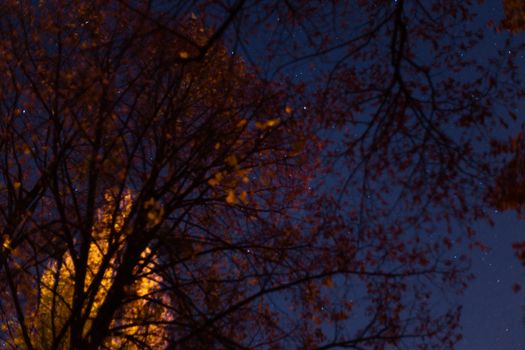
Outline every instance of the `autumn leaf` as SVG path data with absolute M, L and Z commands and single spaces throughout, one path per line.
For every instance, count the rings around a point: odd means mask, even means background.
M 324 286 L 328 288 L 333 288 L 334 286 L 334 285 L 333 281 L 332 276 L 328 276 L 324 278 L 322 283 L 323 285 Z
M 233 190 L 227 190 L 227 194 L 225 200 L 228 204 L 235 204 L 236 200 L 236 196 Z

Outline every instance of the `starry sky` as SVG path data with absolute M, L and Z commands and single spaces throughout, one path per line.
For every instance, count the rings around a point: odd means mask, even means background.
M 456 348 L 458 350 L 525 350 L 525 289 L 518 293 L 512 292 L 512 285 L 518 281 L 525 287 L 525 269 L 515 256 L 511 246 L 513 242 L 525 240 L 525 221 L 517 219 L 516 214 L 509 212 L 504 213 L 493 210 L 494 227 L 482 222 L 475 225 L 480 240 L 491 249 L 485 252 L 474 251 L 472 257 L 472 271 L 476 277 L 462 296 L 458 296 L 456 300 L 447 300 L 452 304 L 461 304 L 463 308 L 461 323 L 463 338 Z M 498 24 L 503 17 L 502 0 L 486 0 L 484 4 L 478 4 L 476 26 L 486 26 L 484 40 L 473 52 L 464 52 L 458 51 L 458 55 L 472 56 L 479 60 L 489 56 L 497 50 L 506 50 L 504 41 L 508 34 L 504 32 L 499 32 L 488 27 L 487 22 L 492 21 Z M 510 136 L 525 123 L 525 100 L 514 113 L 524 116 L 508 129 L 495 131 L 502 137 Z M 296 80 L 308 79 L 308 73 L 297 67 L 286 67 Z M 262 50 L 257 44 L 252 44 L 244 54 L 250 56 L 249 60 L 256 61 Z M 518 63 L 521 64 L 525 74 L 525 52 L 519 58 Z M 516 35 L 525 36 L 525 32 Z
M 525 229 L 525 222 L 518 220 L 514 213 L 500 213 L 496 211 L 494 215 L 494 227 L 483 224 L 477 225 L 479 236 L 491 249 L 488 253 L 477 252 L 473 255 L 472 268 L 477 278 L 471 283 L 464 296 L 458 301 L 463 304 L 462 326 L 464 338 L 457 348 L 459 350 L 490 350 L 494 349 L 509 350 L 520 350 L 525 349 L 525 293 L 522 291 L 516 294 L 512 292 L 512 283 L 517 282 L 525 282 L 525 269 L 515 257 L 511 247 L 512 242 L 522 240 Z
M 472 257 L 472 272 L 477 276 L 462 296 L 458 296 L 456 300 L 449 300 L 452 304 L 457 303 L 463 305 L 461 324 L 463 331 L 463 339 L 457 346 L 457 350 L 525 350 L 525 289 L 518 293 L 513 293 L 512 286 L 515 282 L 520 282 L 525 288 L 525 267 L 517 260 L 511 247 L 513 242 L 525 240 L 525 221 L 517 219 L 514 213 L 503 213 L 493 210 L 494 227 L 484 223 L 478 223 L 476 227 L 480 238 L 491 249 L 485 252 L 475 251 Z M 494 30 L 486 29 L 483 44 L 474 52 L 458 52 L 459 55 L 475 55 L 477 59 L 482 59 L 481 55 L 503 49 L 506 33 L 499 33 Z M 498 24 L 503 15 L 501 0 L 486 0 L 484 4 L 479 5 L 477 25 L 485 25 L 490 19 Z M 254 63 L 263 59 L 263 47 L 256 41 L 239 52 L 246 59 Z M 296 67 L 286 67 L 296 80 L 308 79 L 308 72 Z M 525 101 L 523 101 L 519 109 L 515 111 L 517 115 L 523 115 L 522 120 L 518 120 L 516 127 L 525 122 Z M 518 61 L 525 71 L 525 58 L 522 54 Z M 238 47 L 232 47 L 231 54 L 237 54 Z M 506 131 L 501 130 L 502 137 Z M 517 35 L 525 36 L 525 32 Z
M 525 292 L 512 293 L 512 284 L 518 282 L 525 283 L 525 267 L 517 260 L 511 247 L 513 242 L 525 240 L 525 221 L 519 220 L 515 214 L 510 212 L 503 213 L 493 210 L 494 227 L 481 223 L 477 225 L 479 237 L 483 242 L 491 248 L 489 252 L 475 252 L 472 261 L 472 270 L 476 277 L 459 301 L 463 306 L 462 324 L 464 337 L 457 350 L 521 350 L 525 349 Z M 498 23 L 502 16 L 502 6 L 501 1 L 489 0 L 484 4 L 480 6 L 479 21 L 487 22 L 491 19 Z M 487 30 L 485 39 L 480 51 L 490 52 L 497 50 L 504 49 L 504 41 L 505 34 Z M 515 112 L 519 117 L 525 110 L 525 100 Z M 525 120 L 523 116 L 510 130 L 516 130 Z M 525 57 L 520 54 L 518 62 L 525 70 Z M 507 131 L 501 130 L 503 137 Z
M 480 238 L 491 249 L 485 252 L 475 251 L 472 257 L 472 272 L 477 276 L 462 296 L 458 296 L 456 300 L 448 300 L 452 303 L 463 304 L 461 324 L 463 331 L 463 339 L 457 346 L 457 350 L 525 350 L 525 289 L 518 293 L 513 293 L 512 286 L 515 282 L 521 282 L 525 287 L 525 267 L 517 260 L 511 247 L 513 242 L 525 240 L 525 221 L 517 219 L 514 213 L 503 213 L 493 210 L 494 227 L 484 223 L 478 223 L 476 227 Z M 503 49 L 506 33 L 499 33 L 494 30 L 486 29 L 484 41 L 475 52 L 458 52 L 459 55 L 476 55 L 479 60 L 481 55 Z M 477 25 L 483 25 L 491 19 L 498 24 L 503 15 L 501 0 L 486 0 L 484 4 L 479 5 Z M 237 54 L 238 49 L 243 58 L 253 63 L 264 62 L 262 44 L 256 40 L 245 48 L 232 47 L 231 54 Z M 308 72 L 296 67 L 286 67 L 296 80 L 308 79 Z M 519 109 L 515 111 L 517 115 L 523 115 L 522 120 L 517 121 L 517 127 L 525 122 L 525 101 L 523 101 Z M 523 55 L 518 60 L 525 73 L 525 59 Z M 501 137 L 507 131 L 501 130 Z M 525 32 L 517 35 L 525 36 Z
M 525 350 L 525 268 L 515 256 L 511 246 L 513 242 L 525 240 L 525 220 L 517 218 L 513 212 L 500 212 L 493 210 L 494 226 L 483 223 L 477 223 L 478 236 L 491 250 L 483 252 L 479 251 L 473 252 L 472 261 L 472 272 L 477 276 L 463 295 L 449 302 L 463 304 L 463 311 L 461 323 L 463 330 L 463 339 L 457 346 L 457 350 Z M 504 48 L 505 33 L 487 30 L 483 45 L 475 52 L 471 53 L 457 52 L 461 55 L 478 55 L 484 52 L 490 53 Z M 501 0 L 485 0 L 485 4 L 479 5 L 479 24 L 492 20 L 499 22 L 502 17 L 502 9 Z M 525 123 L 525 101 L 522 101 L 519 109 L 514 112 L 523 119 L 517 121 L 516 128 Z M 512 292 L 512 285 L 516 282 L 520 282 L 524 288 L 518 293 Z M 247 50 L 252 52 L 253 56 L 257 56 L 259 48 L 255 44 Z M 525 73 L 525 51 L 518 61 Z M 299 80 L 303 78 L 304 71 L 299 70 L 293 73 L 295 78 Z M 509 131 L 501 130 L 501 137 L 505 136 Z M 518 34 L 525 38 L 525 32 Z M 232 48 L 232 54 L 236 51 Z M 515 131 L 515 127 L 510 130 Z
M 503 213 L 493 210 L 494 227 L 483 222 L 476 225 L 480 239 L 491 249 L 485 252 L 477 251 L 473 252 L 472 263 L 472 271 L 476 276 L 465 293 L 449 302 L 463 304 L 463 310 L 461 324 L 463 331 L 463 339 L 456 348 L 460 350 L 525 350 L 525 289 L 518 293 L 512 292 L 512 285 L 516 282 L 521 282 L 525 287 L 525 267 L 517 260 L 511 247 L 513 242 L 525 240 L 525 221 L 517 219 L 515 214 L 510 212 Z M 459 55 L 476 55 L 478 59 L 484 52 L 489 54 L 497 50 L 504 49 L 504 41 L 506 34 L 487 29 L 483 44 L 474 52 L 458 52 Z M 479 12 L 478 24 L 483 25 L 491 19 L 498 24 L 502 17 L 502 0 L 486 0 L 484 4 L 479 5 Z M 257 56 L 262 57 L 261 49 L 256 42 L 240 54 L 250 61 L 257 61 Z M 523 115 L 522 120 L 517 121 L 517 126 L 525 122 L 525 101 L 523 101 L 519 109 L 515 111 L 517 115 Z M 290 67 L 296 80 L 305 79 L 305 72 Z M 525 73 L 525 59 L 522 54 L 518 61 L 522 66 Z M 236 53 L 236 48 L 232 48 L 232 54 Z M 525 32 L 517 35 L 525 36 Z M 503 137 L 505 131 L 501 131 Z

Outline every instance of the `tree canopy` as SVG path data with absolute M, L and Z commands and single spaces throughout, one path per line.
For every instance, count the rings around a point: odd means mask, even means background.
M 24 1 L 6 0 L 0 6 L 0 224 L 1 230 L 0 285 L 0 345 L 10 349 L 289 349 L 327 349 L 452 348 L 460 339 L 458 306 L 442 304 L 443 294 L 462 292 L 469 277 L 468 256 L 451 254 L 465 246 L 480 246 L 469 223 L 488 216 L 484 210 L 485 186 L 494 184 L 499 153 L 490 148 L 490 130 L 512 120 L 516 96 L 523 94 L 512 56 L 502 51 L 486 62 L 472 56 L 484 33 L 475 29 L 474 6 L 468 1 L 322 1 L 290 0 L 186 1 L 68 0 Z M 509 110 L 494 112 L 496 103 Z

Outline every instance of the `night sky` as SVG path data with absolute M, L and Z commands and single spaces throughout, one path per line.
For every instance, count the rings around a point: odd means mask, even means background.
M 452 304 L 460 304 L 464 306 L 461 322 L 463 330 L 463 339 L 456 348 L 460 350 L 525 350 L 525 289 L 518 293 L 512 292 L 512 286 L 516 281 L 525 285 L 525 269 L 515 256 L 511 246 L 513 242 L 524 240 L 525 221 L 517 219 L 514 213 L 503 213 L 493 210 L 494 227 L 482 222 L 476 225 L 480 240 L 490 247 L 490 251 L 486 252 L 474 251 L 472 258 L 472 271 L 476 276 L 463 296 L 459 296 L 457 300 L 447 300 Z M 504 41 L 508 34 L 503 32 L 497 32 L 487 27 L 483 44 L 474 52 L 457 52 L 461 55 L 472 55 L 481 60 L 484 53 L 491 55 L 497 50 L 504 49 Z M 499 23 L 503 15 L 501 0 L 487 0 L 485 4 L 479 5 L 479 17 L 476 25 L 484 25 L 490 20 Z M 242 57 L 254 63 L 264 62 L 262 42 L 256 40 L 239 53 Z M 303 67 L 291 66 L 285 69 L 297 80 L 309 80 L 308 71 Z M 525 116 L 508 130 L 498 130 L 502 137 L 511 135 L 525 120 Z M 515 111 L 517 115 L 525 115 L 525 101 L 522 101 L 520 110 Z M 525 58 L 522 54 L 519 61 L 525 70 Z M 237 54 L 237 50 L 232 47 L 232 54 Z M 525 36 L 525 32 L 517 35 Z
M 518 219 L 514 213 L 501 213 L 494 209 L 494 227 L 481 223 L 477 225 L 480 239 L 492 249 L 488 252 L 475 252 L 472 261 L 472 269 L 477 278 L 470 285 L 464 296 L 460 301 L 463 305 L 462 323 L 464 334 L 463 340 L 457 348 L 461 350 L 490 350 L 494 349 L 511 350 L 518 350 L 525 349 L 525 292 L 512 293 L 512 285 L 516 282 L 525 282 L 525 269 L 515 256 L 511 246 L 513 242 L 524 240 L 525 222 Z M 486 22 L 491 19 L 498 23 L 502 16 L 502 1 L 490 0 L 480 8 L 480 21 Z M 487 30 L 483 46 L 480 51 L 489 53 L 493 50 L 503 49 L 503 41 L 506 34 Z M 522 116 L 525 109 L 525 102 L 521 102 L 519 110 L 515 111 L 518 116 Z M 520 54 L 518 62 L 525 68 L 525 57 Z M 518 128 L 525 122 L 525 116 L 514 125 Z M 509 131 L 500 130 L 504 137 Z M 512 126 L 510 132 L 517 131 Z
M 517 218 L 515 213 L 493 210 L 494 227 L 482 222 L 475 225 L 480 240 L 490 248 L 488 252 L 472 251 L 472 271 L 476 277 L 470 284 L 463 296 L 459 296 L 457 300 L 446 300 L 452 304 L 461 304 L 463 308 L 461 323 L 463 331 L 463 340 L 456 346 L 457 350 L 525 350 L 525 289 L 518 293 L 512 292 L 512 285 L 517 282 L 525 286 L 525 268 L 516 257 L 512 248 L 512 243 L 524 240 L 525 221 Z M 483 42 L 472 52 L 458 52 L 459 55 L 471 56 L 479 60 L 493 56 L 496 51 L 505 49 L 504 42 L 509 33 L 489 28 L 488 22 L 500 23 L 503 17 L 502 0 L 487 0 L 484 4 L 476 5 L 478 17 L 474 25 L 486 27 Z M 515 112 L 519 116 L 524 116 L 507 130 L 497 130 L 498 136 L 504 138 L 515 134 L 525 122 L 525 100 Z M 262 49 L 254 42 L 244 54 L 249 56 L 249 61 L 258 61 L 262 56 Z M 297 80 L 308 80 L 308 70 L 292 66 L 286 69 Z M 519 61 L 525 73 L 525 53 L 519 56 Z M 516 35 L 525 36 L 525 32 Z
M 491 250 L 487 252 L 474 251 L 472 259 L 472 271 L 476 277 L 464 294 L 456 300 L 447 300 L 452 304 L 458 303 L 463 305 L 462 325 L 464 338 L 456 348 L 460 350 L 525 350 L 525 289 L 518 293 L 512 292 L 512 286 L 516 281 L 525 285 L 525 269 L 515 256 L 511 246 L 513 242 L 524 240 L 525 221 L 517 219 L 514 213 L 502 213 L 493 210 L 494 227 L 484 223 L 477 224 L 479 237 Z M 503 32 L 497 32 L 487 27 L 483 44 L 474 52 L 457 52 L 461 55 L 474 55 L 479 59 L 484 59 L 478 55 L 491 54 L 498 50 L 504 49 L 504 41 L 508 34 Z M 501 0 L 487 0 L 485 4 L 479 6 L 479 20 L 475 25 L 485 25 L 490 19 L 499 24 L 502 17 L 502 7 Z M 257 61 L 262 58 L 262 49 L 256 41 L 240 54 L 250 61 Z M 523 116 L 512 129 L 496 131 L 503 137 L 513 134 L 525 120 L 525 101 L 522 101 L 520 110 L 515 111 L 517 115 Z M 288 70 L 297 80 L 308 79 L 307 72 L 290 66 Z M 519 61 L 525 70 L 525 58 L 522 54 Z M 237 53 L 233 47 L 232 54 Z M 525 32 L 517 35 L 525 36 Z
M 477 223 L 478 238 L 491 249 L 486 252 L 476 251 L 472 253 L 472 271 L 476 277 L 470 284 L 464 295 L 455 300 L 448 300 L 451 304 L 458 303 L 464 306 L 462 317 L 463 339 L 456 348 L 460 350 L 525 350 L 525 289 L 516 294 L 512 290 L 512 285 L 517 282 L 525 286 L 525 268 L 516 257 L 512 248 L 512 243 L 524 240 L 525 221 L 518 219 L 515 213 L 493 210 L 494 227 L 484 223 Z M 482 60 L 484 56 L 489 57 L 497 50 L 505 49 L 504 41 L 508 34 L 488 28 L 487 24 L 490 20 L 498 24 L 503 17 L 503 12 L 501 0 L 487 0 L 485 4 L 479 5 L 478 20 L 475 25 L 487 26 L 483 43 L 473 52 L 457 52 L 461 55 L 470 55 Z M 498 130 L 499 136 L 503 138 L 514 134 L 525 122 L 525 101 L 522 101 L 519 109 L 515 111 L 517 115 L 523 117 L 507 130 Z M 525 55 L 521 54 L 518 59 L 525 73 Z M 303 70 L 294 73 L 296 79 L 303 79 Z M 525 32 L 516 35 L 525 36 Z
M 463 305 L 462 323 L 464 332 L 464 339 L 456 349 L 463 350 L 490 350 L 494 349 L 511 350 L 518 350 L 525 349 L 525 293 L 522 291 L 516 294 L 512 292 L 512 283 L 524 281 L 525 269 L 515 257 L 511 247 L 512 242 L 523 240 L 523 233 L 525 229 L 525 222 L 516 219 L 516 215 L 512 213 L 495 213 L 495 224 L 493 228 L 487 225 L 478 225 L 479 237 L 491 248 L 490 252 L 484 253 L 478 252 L 474 254 L 472 268 L 477 277 L 470 285 L 464 296 L 460 301 Z
M 457 296 L 455 300 L 446 300 L 452 304 L 460 304 L 464 306 L 461 322 L 463 330 L 463 339 L 456 348 L 460 350 L 525 350 L 525 268 L 516 257 L 512 248 L 512 242 L 525 241 L 525 220 L 517 218 L 515 213 L 492 210 L 494 226 L 479 222 L 476 226 L 479 238 L 491 250 L 483 252 L 477 250 L 472 252 L 472 272 L 477 276 L 462 296 Z M 487 27 L 483 44 L 474 52 L 457 52 L 461 55 L 474 55 L 483 60 L 479 55 L 485 53 L 489 55 L 504 48 L 504 41 L 509 33 L 497 32 Z M 502 0 L 486 0 L 485 5 L 479 5 L 479 21 L 477 25 L 487 23 L 490 19 L 499 24 L 502 17 Z M 521 101 L 519 109 L 514 112 L 523 119 L 517 121 L 509 130 L 497 130 L 498 135 L 503 138 L 516 133 L 525 121 L 525 101 Z M 262 48 L 255 43 L 243 53 L 249 61 L 256 60 Z M 290 71 L 297 80 L 308 79 L 306 71 L 290 66 Z M 512 285 L 517 282 L 521 283 L 524 289 L 517 293 L 512 292 Z M 525 73 L 525 52 L 518 59 Z M 518 34 L 525 38 L 525 32 Z M 232 54 L 237 53 L 232 47 Z

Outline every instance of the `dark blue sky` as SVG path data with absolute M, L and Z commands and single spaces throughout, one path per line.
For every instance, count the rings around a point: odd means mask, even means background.
M 518 293 L 513 293 L 512 286 L 515 282 L 521 282 L 525 287 L 525 268 L 516 258 L 511 246 L 513 242 L 525 240 L 525 220 L 519 220 L 514 213 L 501 213 L 494 210 L 493 214 L 495 225 L 491 226 L 484 223 L 477 223 L 478 236 L 491 250 L 484 252 L 474 251 L 472 258 L 472 271 L 476 276 L 463 296 L 459 296 L 452 300 L 448 300 L 451 304 L 458 303 L 463 305 L 463 313 L 461 323 L 465 336 L 456 349 L 463 350 L 525 350 L 525 289 Z M 506 35 L 487 29 L 483 44 L 477 51 L 457 54 L 476 55 L 479 59 L 483 59 L 479 54 L 488 56 L 498 50 L 504 49 L 503 41 Z M 486 0 L 486 4 L 480 6 L 480 24 L 492 19 L 498 23 L 502 16 L 501 0 Z M 525 122 L 525 101 L 522 101 L 520 109 L 514 112 L 523 119 L 516 121 L 518 126 Z M 293 66 L 289 68 L 295 79 L 303 79 L 303 71 Z M 504 136 L 518 131 L 517 127 L 509 130 L 494 131 Z M 260 55 L 259 48 L 255 42 L 247 51 L 254 51 L 253 56 Z M 518 58 L 525 71 L 525 52 Z M 525 36 L 525 32 L 518 35 Z
M 463 305 L 462 325 L 464 332 L 464 339 L 456 349 L 460 350 L 520 350 L 525 349 L 525 295 L 523 291 L 516 294 L 512 292 L 512 284 L 516 282 L 525 282 L 525 269 L 515 257 L 511 247 L 512 242 L 524 239 L 523 234 L 525 230 L 525 222 L 516 219 L 516 215 L 512 213 L 495 213 L 495 223 L 493 227 L 483 224 L 478 224 L 479 236 L 492 250 L 486 253 L 478 252 L 474 254 L 472 268 L 477 277 L 470 285 L 464 296 L 459 300 Z
M 525 267 L 517 260 L 511 246 L 513 242 L 525 240 L 525 221 L 517 219 L 515 213 L 500 213 L 494 209 L 493 218 L 495 223 L 492 227 L 485 223 L 476 224 L 480 240 L 490 247 L 490 251 L 486 252 L 474 251 L 472 258 L 472 271 L 476 276 L 463 296 L 458 296 L 456 300 L 446 300 L 452 304 L 458 303 L 463 305 L 461 324 L 463 331 L 463 339 L 457 346 L 457 350 L 525 350 L 525 289 L 518 293 L 513 293 L 512 286 L 516 281 L 525 285 Z M 478 5 L 478 16 L 475 25 L 486 26 L 483 42 L 473 52 L 457 52 L 461 55 L 468 55 L 480 61 L 493 56 L 499 50 L 505 50 L 504 42 L 509 33 L 494 31 L 485 24 L 491 20 L 498 24 L 502 18 L 502 0 L 487 0 L 484 4 Z M 514 111 L 518 116 L 523 115 L 509 130 L 494 130 L 499 136 L 504 137 L 514 134 L 525 121 L 525 101 L 523 101 L 520 108 Z M 307 78 L 308 72 L 302 67 L 292 66 L 286 68 L 298 81 Z M 263 50 L 256 45 L 249 46 L 250 58 L 257 60 Z M 519 63 L 525 68 L 525 52 L 519 56 Z M 517 35 L 525 36 L 525 32 Z
M 517 219 L 515 213 L 501 213 L 495 210 L 493 214 L 495 223 L 493 227 L 481 223 L 477 225 L 479 236 L 491 249 L 489 253 L 474 252 L 472 268 L 477 277 L 470 285 L 464 296 L 459 300 L 463 305 L 463 311 L 462 324 L 464 332 L 464 340 L 458 345 L 458 350 L 525 350 L 525 292 L 512 293 L 512 285 L 516 282 L 525 283 L 525 268 L 516 258 L 511 246 L 513 242 L 525 240 L 525 221 Z M 490 0 L 481 6 L 480 21 L 487 21 L 491 19 L 498 23 L 502 16 L 502 5 L 500 0 Z M 481 52 L 491 53 L 502 48 L 505 34 L 487 30 Z M 523 114 L 525 110 L 525 100 L 515 112 L 522 119 L 517 121 L 515 126 L 508 131 L 501 130 L 502 137 L 506 133 L 516 131 L 525 121 Z M 525 69 L 524 53 L 519 56 L 518 63 Z M 517 35 L 525 36 L 525 32 Z

